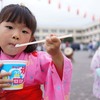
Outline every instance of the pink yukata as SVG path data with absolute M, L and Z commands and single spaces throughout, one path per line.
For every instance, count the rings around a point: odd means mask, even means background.
M 50 55 L 45 52 L 44 52 L 38 51 L 40 52 L 26 53 L 22 53 L 18 55 L 17 55 L 13 58 L 10 57 L 6 55 L 2 52 L 1 52 L 0 56 L 0 60 L 27 60 L 28 62 L 26 69 L 25 79 L 24 86 L 26 87 L 28 86 L 40 84 L 41 86 L 43 83 L 44 87 L 44 95 L 43 100 L 69 100 L 70 90 L 71 83 L 72 71 L 72 64 L 70 60 L 64 56 L 64 61 L 63 72 L 63 76 L 62 81 L 60 78 L 57 72 L 50 56 Z
M 100 99 L 100 47 L 99 47 L 94 56 L 91 63 L 91 68 L 93 72 L 94 78 L 93 90 L 93 94 L 96 95 L 94 96 Z M 99 73 L 97 73 L 97 71 L 99 68 Z

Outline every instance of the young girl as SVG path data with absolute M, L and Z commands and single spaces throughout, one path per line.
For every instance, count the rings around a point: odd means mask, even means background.
M 97 98 L 99 99 L 97 100 L 100 100 L 100 47 L 99 47 L 93 57 L 91 64 L 91 68 L 93 72 L 94 78 L 93 91 L 94 96 Z
M 72 71 L 72 65 L 69 59 L 66 58 L 62 53 L 60 49 L 60 45 L 61 41 L 54 35 L 52 35 L 46 38 L 45 46 L 46 48 L 47 53 L 42 51 L 38 52 L 36 50 L 36 45 L 23 46 L 23 47 L 16 48 L 15 45 L 18 44 L 26 43 L 28 42 L 35 41 L 34 32 L 35 34 L 36 26 L 36 21 L 35 17 L 27 7 L 21 5 L 15 4 L 10 4 L 2 9 L 0 15 L 0 60 L 24 60 L 28 61 L 28 65 L 26 67 L 26 71 L 24 83 L 24 88 L 20 90 L 2 90 L 3 87 L 8 87 L 10 86 L 10 82 L 14 82 L 11 80 L 5 80 L 1 78 L 4 76 L 8 76 L 12 74 L 10 73 L 3 73 L 5 74 L 0 73 L 0 90 L 1 88 L 0 95 L 0 100 L 47 100 L 69 100 L 69 94 L 71 81 Z M 44 86 L 44 94 L 42 98 L 42 92 L 39 86 L 43 84 Z M 2 64 L 0 64 L 0 65 L 2 68 Z

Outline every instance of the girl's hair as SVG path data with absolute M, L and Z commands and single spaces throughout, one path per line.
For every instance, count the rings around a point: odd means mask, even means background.
M 22 5 L 15 4 L 11 4 L 6 6 L 1 10 L 0 15 L 0 23 L 2 23 L 4 21 L 9 22 L 13 22 L 24 23 L 26 26 L 27 27 L 32 31 L 32 36 L 33 36 L 36 30 L 37 24 L 35 17 L 30 10 L 26 7 Z M 30 45 L 28 46 L 27 46 L 25 50 L 23 51 L 27 53 L 28 53 L 32 52 L 36 50 L 37 45 Z M 35 42 L 35 39 L 34 40 Z

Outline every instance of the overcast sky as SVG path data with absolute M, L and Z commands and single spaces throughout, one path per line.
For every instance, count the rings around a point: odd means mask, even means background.
M 50 0 L 2 0 L 2 2 L 0 6 L 1 6 L 1 8 L 5 6 L 6 5 L 13 3 L 18 3 L 18 4 L 22 3 L 28 7 L 36 17 L 38 24 L 39 27 L 79 27 L 85 25 L 86 25 L 93 22 L 92 19 L 93 14 L 95 16 L 95 20 L 100 20 L 100 0 L 51 0 L 51 2 L 49 5 L 48 1 Z M 77 15 L 77 8 L 79 11 L 79 15 Z M 83 17 L 86 12 L 86 16 L 85 18 Z M 60 8 L 58 8 L 59 2 L 60 4 Z M 68 11 L 68 6 L 70 9 L 69 13 Z

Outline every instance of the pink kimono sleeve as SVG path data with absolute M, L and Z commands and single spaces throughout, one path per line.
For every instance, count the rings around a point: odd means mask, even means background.
M 64 64 L 63 68 L 64 66 L 63 71 L 63 76 L 62 81 L 60 78 L 55 68 L 54 64 L 51 64 L 48 69 L 47 75 L 45 83 L 44 98 L 44 100 L 69 100 L 70 88 L 71 84 L 72 70 L 72 65 L 71 61 L 64 56 Z
M 91 63 L 91 67 L 93 74 L 94 79 L 93 86 L 93 92 L 94 96 L 100 99 L 100 47 L 96 52 L 93 58 Z
M 94 55 L 91 62 L 91 69 L 95 74 L 95 70 L 98 68 L 100 68 L 100 48 L 99 48 Z

